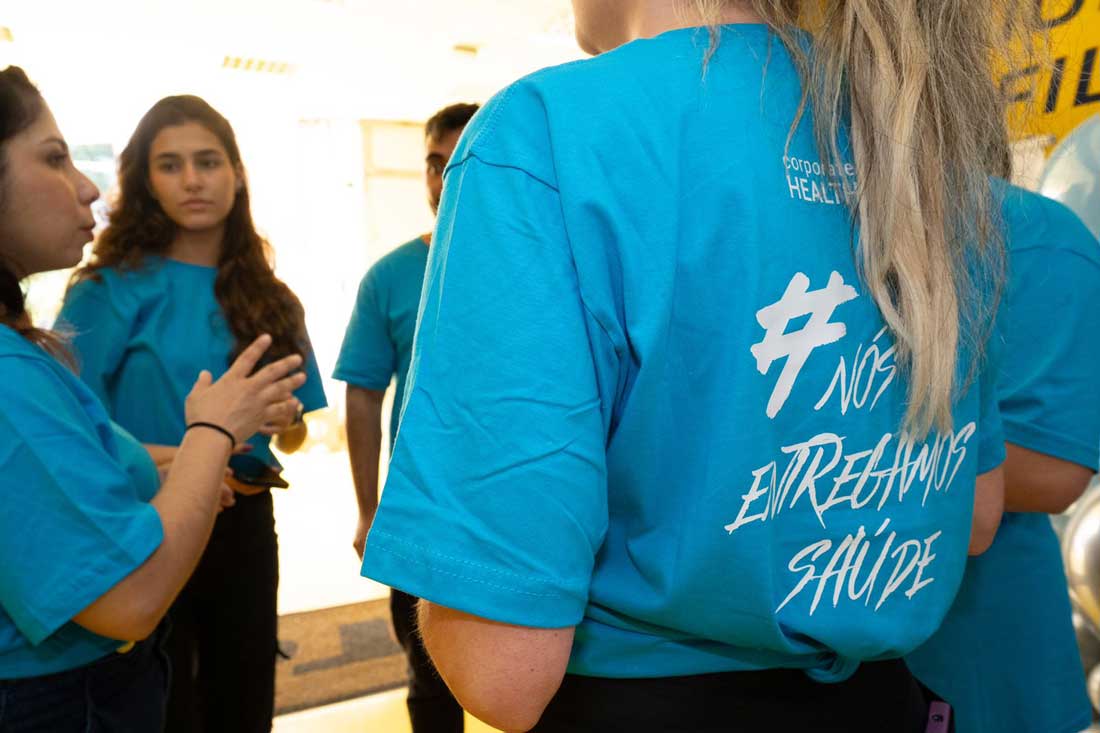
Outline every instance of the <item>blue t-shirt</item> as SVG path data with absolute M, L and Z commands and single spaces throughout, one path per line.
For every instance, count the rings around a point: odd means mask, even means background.
M 1059 545 L 1048 516 L 1034 513 L 1006 513 L 991 549 L 969 561 L 960 592 L 940 630 L 908 659 L 913 672 L 955 707 L 959 730 L 971 733 L 1076 733 L 1090 725 L 1091 710 L 1071 619 L 1071 611 Z M 1096 470 L 1100 458 L 1100 387 L 1096 365 L 1100 364 L 1100 340 L 1093 337 L 1100 308 L 1100 245 L 1072 212 L 1058 202 L 1014 188 L 1006 199 L 1007 243 L 1010 249 L 1010 282 L 997 327 L 1004 344 L 998 388 L 1006 441 Z
M 418 309 L 428 255 L 428 245 L 419 237 L 392 251 L 372 266 L 362 280 L 334 372 L 333 378 L 361 388 L 380 391 L 386 389 L 396 373 L 396 389 L 390 424 L 391 451 L 396 436 L 411 356 Z
M 917 440 L 899 435 L 908 394 L 880 313 L 861 284 L 852 250 L 852 223 L 838 183 L 818 158 L 810 119 L 784 148 L 801 97 L 799 77 L 789 57 L 765 26 L 728 26 L 704 76 L 707 31 L 690 28 L 635 42 L 600 57 L 542 71 L 508 87 L 473 118 L 452 158 L 429 262 L 401 429 L 363 563 L 363 574 L 445 606 L 506 623 L 550 628 L 578 625 L 569 668 L 574 673 L 608 677 L 643 677 L 782 667 L 805 668 L 818 680 L 844 679 L 863 660 L 901 656 L 932 635 L 953 599 L 965 565 L 976 475 L 999 465 L 1005 448 L 986 375 L 955 404 L 954 431 Z
M 217 380 L 227 369 L 235 341 L 213 292 L 217 268 L 194 265 L 159 257 L 149 257 L 142 268 L 128 272 L 109 267 L 99 271 L 100 280 L 89 279 L 75 285 L 67 292 L 58 319 L 58 327 L 72 332 L 72 346 L 78 357 L 81 378 L 102 399 L 112 418 L 146 444 L 180 445 L 185 431 L 184 402 L 200 372 L 206 368 Z M 327 405 L 313 353 L 305 355 L 306 382 L 296 393 L 307 413 Z M 277 468 L 279 464 L 269 448 L 270 437 L 258 434 L 250 438 L 254 456 Z
M 97 397 L 60 363 L 11 329 L 0 324 L 0 456 L 0 620 L 0 680 L 36 676 L 75 668 L 113 652 L 121 642 L 93 634 L 70 620 L 141 565 L 160 545 L 163 535 L 160 517 L 149 502 L 160 486 L 156 467 L 143 447 L 110 420 Z

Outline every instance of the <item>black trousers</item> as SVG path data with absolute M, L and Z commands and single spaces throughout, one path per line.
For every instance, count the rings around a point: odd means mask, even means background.
M 667 678 L 619 680 L 568 675 L 532 733 L 873 733 L 925 733 L 930 703 L 937 698 L 911 675 L 902 660 L 894 661 L 863 664 L 852 678 L 841 684 L 819 684 L 797 670 L 776 670 L 714 674 Z
M 166 645 L 173 665 L 166 732 L 171 733 L 267 733 L 272 729 L 277 632 L 278 548 L 270 491 L 251 496 L 237 495 L 237 504 L 219 514 L 208 546 L 195 571 L 168 615 L 172 624 Z
M 463 710 L 438 674 L 425 649 L 416 630 L 415 608 L 418 598 L 395 589 L 391 590 L 390 605 L 395 632 L 407 658 L 409 683 L 407 705 L 413 733 L 462 733 L 464 726 Z
M 113 653 L 90 664 L 71 670 L 44 676 L 0 682 L 0 733 L 159 733 L 163 730 L 169 671 L 169 664 L 162 647 L 163 626 L 150 639 L 140 642 L 125 654 Z

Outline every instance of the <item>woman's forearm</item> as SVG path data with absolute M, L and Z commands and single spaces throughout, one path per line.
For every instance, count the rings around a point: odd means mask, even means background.
M 1091 469 L 1074 463 L 1008 443 L 1005 465 L 1005 479 L 1006 510 L 1016 512 L 1034 512 L 1056 514 L 1063 512 L 1082 495 L 1093 474 Z
M 968 551 L 971 556 L 983 554 L 993 543 L 1003 515 L 1005 502 L 1005 491 L 1004 472 L 1001 466 L 993 470 L 978 476 L 976 480 L 971 535 Z
M 163 445 L 157 444 L 144 444 L 144 447 L 149 454 L 154 463 L 160 468 L 169 466 L 171 464 L 179 450 L 178 446 Z

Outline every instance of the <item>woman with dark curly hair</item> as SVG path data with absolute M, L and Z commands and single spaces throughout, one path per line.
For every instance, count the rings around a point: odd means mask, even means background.
M 217 374 L 260 332 L 272 334 L 272 357 L 298 353 L 305 357 L 309 385 L 296 394 L 300 402 L 297 414 L 269 424 L 251 439 L 251 466 L 232 465 L 238 504 L 219 518 L 206 554 L 172 611 L 169 647 L 174 667 L 168 730 L 269 731 L 273 714 L 278 558 L 270 487 L 280 467 L 268 444 L 272 434 L 281 450 L 295 450 L 306 436 L 301 414 L 326 406 L 298 297 L 272 272 L 270 248 L 252 223 L 246 177 L 233 130 L 225 118 L 197 96 L 162 98 L 142 119 L 120 158 L 120 194 L 110 214 L 110 224 L 95 245 L 91 262 L 75 274 L 60 316 L 73 331 L 83 380 L 104 400 L 113 418 L 147 444 L 166 445 L 164 459 L 169 461 L 185 427 L 178 400 L 187 375 L 202 367 Z
M 162 481 L 150 456 L 132 435 L 111 421 L 99 399 L 71 372 L 69 350 L 58 335 L 34 326 L 26 309 L 21 281 L 32 274 L 76 266 L 95 225 L 89 205 L 99 197 L 95 185 L 75 167 L 47 104 L 20 68 L 0 70 L 0 436 L 0 672 L 0 729 L 6 733 L 152 732 L 163 730 L 168 671 L 158 631 L 161 620 L 199 560 L 220 507 L 232 504 L 232 495 L 222 485 L 226 462 L 237 443 L 298 406 L 292 392 L 302 385 L 301 357 L 295 354 L 255 371 L 271 340 L 266 334 L 252 342 L 217 382 L 201 367 L 179 378 L 186 381 L 175 409 L 180 417 L 179 448 Z

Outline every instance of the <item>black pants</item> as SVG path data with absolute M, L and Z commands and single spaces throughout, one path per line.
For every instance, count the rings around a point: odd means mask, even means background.
M 163 730 L 169 671 L 169 664 L 162 647 L 163 633 L 159 630 L 151 639 L 139 643 L 125 655 L 116 653 L 79 668 L 45 676 L 0 682 L 0 733 L 159 733 Z
M 416 629 L 415 608 L 418 598 L 396 590 L 391 590 L 390 606 L 395 632 L 408 660 L 408 671 L 409 685 L 407 703 L 413 733 L 462 733 L 464 726 L 463 710 L 440 677 L 425 650 Z
M 830 733 L 925 733 L 930 703 L 937 698 L 913 678 L 901 660 L 864 664 L 854 676 L 844 683 L 827 685 L 813 682 L 801 671 L 777 670 L 715 674 L 667 678 L 618 680 L 567 675 L 560 689 L 532 733 Z
M 277 631 L 278 552 L 271 494 L 266 492 L 253 496 L 237 495 L 237 504 L 219 514 L 208 546 L 196 570 L 170 611 L 171 628 L 167 646 L 174 670 L 168 708 L 167 733 L 268 733 L 272 728 Z

